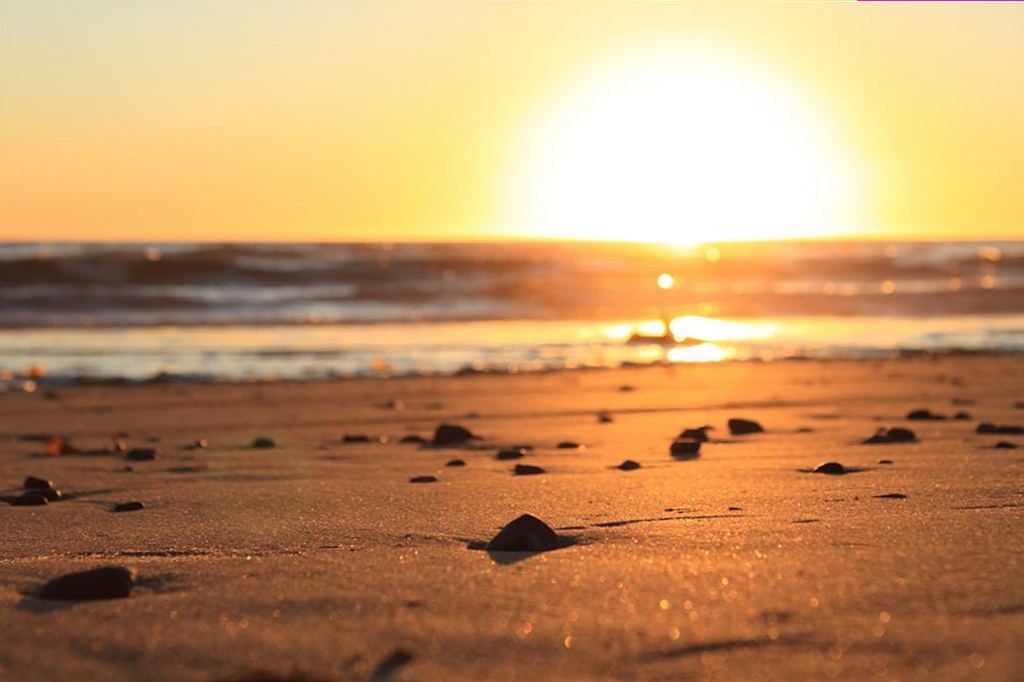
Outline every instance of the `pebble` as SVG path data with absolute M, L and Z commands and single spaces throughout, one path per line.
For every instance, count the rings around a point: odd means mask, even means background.
M 342 438 L 342 443 L 369 443 L 371 439 L 367 435 L 363 434 L 345 434 Z
M 890 493 L 886 494 L 875 495 L 874 497 L 878 499 L 907 499 L 908 495 L 901 493 Z
M 893 460 L 889 459 L 879 459 L 877 463 L 881 465 L 890 465 L 894 463 Z
M 252 448 L 257 448 L 261 449 L 266 448 L 273 448 L 277 446 L 275 442 L 272 438 L 261 436 L 254 439 L 251 445 Z
M 157 450 L 154 448 L 136 448 L 128 451 L 125 455 L 128 460 L 135 461 L 144 461 L 155 460 L 157 457 Z
M 614 419 L 610 413 L 606 411 L 602 411 L 597 414 L 597 419 L 599 423 L 610 423 L 614 421 Z
M 432 444 L 436 446 L 463 444 L 479 437 L 460 425 L 442 424 L 436 428 Z
M 53 488 L 54 486 L 52 482 L 48 480 L 32 476 L 27 476 L 23 484 L 23 489 Z
M 537 517 L 529 514 L 524 514 L 504 526 L 485 546 L 486 551 L 538 552 L 554 550 L 558 548 L 558 537 L 554 530 Z
M 63 499 L 64 495 L 60 490 L 50 487 L 42 488 L 34 489 L 22 494 L 38 494 L 42 495 L 50 502 L 54 502 Z
M 570 441 L 565 441 L 557 443 L 556 449 L 583 449 L 585 446 L 579 443 L 574 442 Z
M 847 473 L 848 471 L 841 463 L 835 462 L 826 462 L 820 464 L 813 469 L 812 473 L 832 475 L 842 475 Z
M 200 438 L 185 446 L 185 450 L 206 449 L 208 446 L 208 440 Z
M 976 433 L 981 434 L 1019 435 L 1024 434 L 1024 427 L 1020 426 L 1002 425 L 998 426 L 990 423 L 980 423 L 976 429 Z
M 693 440 L 701 442 L 708 442 L 709 438 L 707 431 L 713 428 L 708 425 L 698 427 L 696 428 L 688 428 L 682 431 L 677 438 L 687 440 Z
M 60 456 L 58 455 L 80 454 L 81 450 L 71 444 L 69 440 L 61 436 L 52 436 L 47 439 L 45 449 L 45 454 Z
M 916 409 L 907 414 L 906 419 L 909 420 L 944 420 L 948 417 L 944 415 L 933 413 L 927 409 Z
M 691 459 L 699 457 L 700 447 L 701 449 L 702 442 L 697 440 L 675 439 L 670 446 L 670 453 L 673 458 L 680 459 Z
M 518 476 L 529 475 L 534 475 L 546 473 L 545 469 L 538 466 L 530 465 L 516 464 L 513 470 L 513 474 Z
M 87 571 L 68 574 L 55 579 L 43 585 L 37 595 L 43 599 L 83 600 L 125 598 L 129 595 L 135 583 L 136 571 L 130 568 L 108 566 Z
M 744 435 L 763 432 L 764 428 L 756 421 L 735 418 L 728 420 L 728 426 L 729 430 L 732 435 Z
M 39 506 L 48 504 L 48 498 L 39 491 L 31 491 L 24 493 L 10 502 L 11 506 Z
M 1000 449 L 1015 449 L 1019 446 L 1015 443 L 1007 441 L 998 441 L 994 447 Z
M 438 477 L 431 475 L 425 475 L 423 476 L 418 476 L 410 478 L 409 481 L 411 483 L 429 483 L 438 482 Z
M 445 466 L 450 467 L 459 467 L 466 466 L 466 462 L 464 460 L 456 458 L 458 459 L 453 459 L 446 462 Z
M 506 450 L 501 450 L 495 455 L 495 459 L 505 461 L 519 459 L 525 456 L 525 452 L 520 449 L 504 449 Z
M 427 443 L 426 439 L 421 436 L 413 434 L 402 437 L 399 442 L 403 444 L 418 444 L 422 445 Z
M 127 512 L 141 510 L 144 508 L 144 503 L 137 501 L 133 501 L 129 502 L 121 503 L 115 505 L 112 509 L 113 512 Z
M 971 420 L 972 416 L 968 413 L 963 411 L 959 411 L 951 419 L 958 420 Z
M 904 428 L 896 427 L 888 430 L 883 428 L 878 430 L 874 435 L 861 443 L 868 444 L 905 443 L 918 441 L 914 432 Z
M 635 470 L 641 468 L 641 464 L 635 461 L 627 459 L 621 463 L 615 468 L 625 471 L 630 471 Z

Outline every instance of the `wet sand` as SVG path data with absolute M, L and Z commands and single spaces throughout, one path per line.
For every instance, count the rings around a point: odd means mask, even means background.
M 0 505 L 0 678 L 15 680 L 245 680 L 262 673 L 307 680 L 799 680 L 1021 680 L 1024 668 L 1024 436 L 976 434 L 977 424 L 1024 425 L 1024 358 L 1018 355 L 848 362 L 797 362 L 643 368 L 522 375 L 258 384 L 100 386 L 0 395 L 0 495 L 13 500 L 27 475 L 52 480 L 69 498 L 42 506 Z M 35 596 L 41 584 L 66 573 L 107 565 L 135 567 L 138 581 L 128 598 L 91 601 L 44 600 Z M 555 528 L 562 547 L 535 555 L 478 550 L 506 523 L 529 512 Z M 39 436 L 62 434 L 81 450 L 102 450 L 121 432 L 127 448 L 157 448 L 152 461 L 128 461 L 124 453 L 47 456 Z M 482 437 L 463 446 L 439 448 L 398 442 L 411 433 L 429 439 L 441 423 L 459 424 Z M 681 430 L 713 425 L 696 458 L 674 459 L 668 451 Z M 876 430 L 912 428 L 917 442 L 863 444 Z M 731 436 L 726 424 L 730 418 L 756 420 L 765 432 Z M 917 409 L 970 419 L 906 420 Z M 515 462 L 495 458 L 499 450 L 532 444 Z M 840 463 L 845 474 L 813 473 L 825 462 Z M 514 476 L 516 464 L 542 467 L 542 474 Z M 142 501 L 142 510 L 113 513 L 114 504 Z M 275 447 L 251 448 L 257 437 L 273 438 Z M 634 471 L 616 468 L 626 459 L 641 464 Z M 201 437 L 209 442 L 205 449 L 184 448 Z

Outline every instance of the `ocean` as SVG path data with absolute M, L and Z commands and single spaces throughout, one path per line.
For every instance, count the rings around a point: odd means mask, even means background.
M 1024 241 L 958 242 L 787 242 L 672 246 L 573 242 L 543 243 L 374 244 L 352 243 L 0 243 L 0 388 L 13 389 L 71 382 L 167 380 L 208 381 L 533 371 L 673 362 L 744 361 L 815 358 L 875 358 L 925 352 L 1024 352 Z M 665 323 L 677 343 L 667 341 Z

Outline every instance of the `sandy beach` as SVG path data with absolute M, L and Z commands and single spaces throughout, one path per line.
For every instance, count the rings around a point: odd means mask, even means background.
M 1 494 L 12 501 L 29 475 L 51 480 L 67 497 L 44 506 L 0 506 L 4 529 L 0 565 L 0 677 L 12 680 L 665 680 L 672 679 L 1019 680 L 1024 672 L 1024 450 L 994 446 L 1000 440 L 1024 447 L 1024 436 L 976 434 L 978 423 L 1024 424 L 1024 360 L 1017 354 L 880 361 L 751 363 L 460 377 L 250 384 L 83 386 L 0 396 Z M 36 597 L 39 586 L 60 575 L 101 566 L 131 566 L 138 574 L 128 598 L 90 601 L 49 600 Z M 527 511 L 554 527 L 566 547 L 541 554 L 490 552 L 477 549 L 508 522 Z M 125 453 L 45 455 L 44 436 L 61 435 L 80 451 L 103 451 L 119 433 L 128 449 L 156 448 L 154 461 L 127 461 Z M 444 449 L 399 442 L 410 433 L 429 439 L 441 423 L 460 424 L 482 438 Z M 668 447 L 683 428 L 712 425 L 698 458 L 674 461 Z M 862 440 L 889 427 L 911 428 L 919 442 L 864 445 Z M 725 425 L 731 417 L 757 420 L 765 432 L 733 437 Z M 514 445 L 533 445 L 518 461 L 497 460 L 496 452 Z M 855 471 L 836 476 L 808 472 L 828 460 Z M 907 421 L 907 413 L 920 408 L 959 419 Z M 540 475 L 513 476 L 516 463 L 543 467 Z M 142 510 L 114 514 L 115 503 L 142 501 Z M 273 438 L 275 448 L 251 448 L 257 437 Z M 614 468 L 628 458 L 642 465 L 632 472 Z M 436 476 L 437 483 L 410 483 L 417 476 Z M 201 437 L 208 447 L 185 449 Z

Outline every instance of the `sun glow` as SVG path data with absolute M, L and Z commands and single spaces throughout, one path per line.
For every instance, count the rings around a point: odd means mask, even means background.
M 539 234 L 553 237 L 693 244 L 699 242 L 820 236 L 852 232 L 849 216 L 856 175 L 817 112 L 786 84 L 769 74 L 706 55 L 654 52 L 621 61 L 580 86 L 528 130 L 522 160 L 510 186 L 511 215 L 518 234 Z

